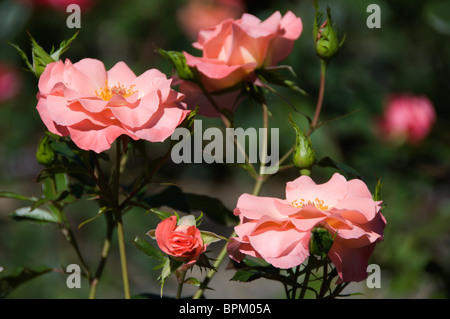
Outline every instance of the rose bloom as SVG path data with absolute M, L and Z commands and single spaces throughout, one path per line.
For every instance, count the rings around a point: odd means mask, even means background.
M 93 59 L 85 59 L 73 64 L 68 59 L 64 62 L 60 61 L 48 64 L 39 80 L 39 88 L 37 109 L 42 120 L 50 132 L 62 136 L 70 136 L 73 142 L 80 148 L 84 150 L 92 150 L 99 153 L 110 148 L 114 140 L 122 135 L 126 135 L 135 140 L 142 139 L 153 142 L 164 141 L 184 119 L 188 112 L 185 104 L 181 102 L 183 95 L 171 89 L 171 79 L 167 79 L 165 75 L 156 69 L 149 70 L 137 77 L 124 62 L 119 62 L 107 72 L 101 61 Z
M 155 235 L 159 248 L 165 253 L 171 256 L 175 259 L 193 265 L 199 257 L 206 249 L 206 245 L 204 245 L 199 229 L 194 225 L 186 224 L 178 222 L 176 216 L 172 216 L 165 219 L 159 223 L 155 231 Z
M 188 66 L 197 68 L 200 75 L 200 80 L 207 91 L 212 93 L 229 88 L 247 79 L 252 81 L 251 76 L 256 69 L 263 67 L 273 66 L 288 57 L 293 48 L 294 42 L 300 35 L 302 31 L 302 20 L 289 11 L 283 16 L 277 11 L 263 21 L 250 14 L 244 13 L 239 20 L 227 19 L 216 26 L 203 29 L 198 33 L 197 42 L 193 43 L 194 47 L 202 51 L 202 57 L 196 57 L 184 52 Z M 191 92 L 198 97 L 202 90 L 192 83 L 184 81 L 180 84 L 180 89 L 189 99 Z M 224 103 L 220 101 L 221 107 L 232 108 L 233 103 Z M 200 111 L 204 107 L 212 107 L 206 104 L 200 104 Z M 198 104 L 193 100 L 189 100 L 192 105 Z
M 0 64 L 0 103 L 10 100 L 18 94 L 21 84 L 21 80 L 20 76 L 16 70 L 9 66 L 4 64 Z
M 309 244 L 312 228 L 319 226 L 324 227 L 335 238 L 328 255 L 335 266 L 340 277 L 339 282 L 360 281 L 367 277 L 368 259 L 372 253 L 377 242 L 383 240 L 383 232 L 386 222 L 380 211 L 380 202 L 374 201 L 370 192 L 367 187 L 361 180 L 355 179 L 347 181 L 342 175 L 336 173 L 329 181 L 323 184 L 316 184 L 309 176 L 302 176 L 286 184 L 286 199 L 282 199 L 267 197 L 260 197 L 244 194 L 239 199 L 234 214 L 239 216 L 241 222 L 235 229 L 237 236 L 231 240 L 228 246 L 228 252 L 231 258 L 237 261 L 242 261 L 246 255 L 262 258 L 277 268 L 288 269 L 302 264 L 309 255 Z
M 377 121 L 378 133 L 381 139 L 391 141 L 403 142 L 405 141 L 412 144 L 418 143 L 428 135 L 436 119 L 435 111 L 432 103 L 426 96 L 415 96 L 404 94 L 390 96 L 387 101 L 383 117 Z

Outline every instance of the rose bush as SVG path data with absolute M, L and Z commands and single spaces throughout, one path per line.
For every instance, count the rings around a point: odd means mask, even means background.
M 367 277 L 366 269 L 368 264 L 368 259 L 377 243 L 383 239 L 383 232 L 386 222 L 383 216 L 380 212 L 381 202 L 374 201 L 370 192 L 365 184 L 361 180 L 355 179 L 348 181 L 341 175 L 336 172 L 329 181 L 323 184 L 316 184 L 309 176 L 302 176 L 286 184 L 286 199 L 282 199 L 267 197 L 259 197 L 247 194 L 242 195 L 239 199 L 234 213 L 240 218 L 241 224 L 235 227 L 237 237 L 232 238 L 228 246 L 228 252 L 231 258 L 241 262 L 246 255 L 262 258 L 276 267 L 285 269 L 294 267 L 303 263 L 310 254 L 309 245 L 312 230 L 319 226 L 328 230 L 335 239 L 328 255 L 335 266 L 341 281 L 361 281 Z
M 163 141 L 172 134 L 174 130 L 183 120 L 189 112 L 182 100 L 184 96 L 171 88 L 171 80 L 158 70 L 154 69 L 148 70 L 138 77 L 133 72 L 124 62 L 119 62 L 107 72 L 102 61 L 91 59 L 85 59 L 73 64 L 67 58 L 65 62 L 60 61 L 48 64 L 39 80 L 39 88 L 37 109 L 42 120 L 50 132 L 62 136 L 69 136 L 78 147 L 84 150 L 92 150 L 99 153 L 110 148 L 113 141 L 121 135 L 126 135 L 135 140 L 142 139 L 153 142 Z

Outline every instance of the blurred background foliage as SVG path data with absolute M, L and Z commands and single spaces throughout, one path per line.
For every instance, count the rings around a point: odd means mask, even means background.
M 321 7 L 330 6 L 340 34 L 346 33 L 346 41 L 338 57 L 334 59 L 328 69 L 322 120 L 348 116 L 326 124 L 313 134 L 312 141 L 319 159 L 328 156 L 355 169 L 363 176 L 372 191 L 379 177 L 383 181 L 382 198 L 386 206 L 383 212 L 388 222 L 384 242 L 378 245 L 369 262 L 380 264 L 382 284 L 380 289 L 368 289 L 363 282 L 352 286 L 370 298 L 448 298 L 450 294 L 450 129 L 450 60 L 450 3 L 444 0 L 424 1 L 337 0 L 319 2 Z M 35 160 L 36 146 L 45 129 L 36 110 L 37 79 L 30 73 L 23 72 L 24 64 L 9 42 L 17 44 L 28 53 L 29 41 L 26 30 L 47 50 L 72 36 L 78 30 L 66 28 L 66 1 L 52 1 L 0 0 L 0 65 L 14 72 L 8 91 L 15 94 L 0 101 L 0 190 L 38 196 L 41 190 L 35 179 L 42 167 Z M 193 41 L 180 21 L 181 10 L 189 0 L 116 0 L 82 0 L 81 27 L 78 37 L 63 57 L 76 61 L 88 57 L 101 59 L 108 69 L 119 61 L 125 61 L 138 75 L 150 68 L 157 68 L 169 75 L 172 71 L 170 64 L 155 53 L 155 48 L 199 53 L 190 45 Z M 290 101 L 291 106 L 274 94 L 267 96 L 272 115 L 270 126 L 280 128 L 280 155 L 288 150 L 295 141 L 294 131 L 287 121 L 289 113 L 303 129 L 307 123 L 301 112 L 313 115 L 319 84 L 319 61 L 314 52 L 312 34 L 314 10 L 311 0 L 248 0 L 239 2 L 245 11 L 264 19 L 277 10 L 284 14 L 289 9 L 302 18 L 304 29 L 291 54 L 284 63 L 292 66 L 297 76 L 295 80 L 309 95 L 305 96 L 280 88 L 279 92 Z M 21 206 L 21 202 L 0 198 L 0 276 L 16 266 L 63 268 L 78 261 L 58 230 L 52 226 L 18 222 L 7 217 L 10 212 Z M 424 94 L 431 100 L 436 108 L 437 120 L 429 136 L 418 145 L 390 145 L 378 140 L 374 120 L 382 114 L 384 100 L 391 93 Z M 175 165 L 167 162 L 158 173 L 157 181 L 176 183 L 185 191 L 217 197 L 230 209 L 234 208 L 239 195 L 253 190 L 253 181 L 245 172 L 235 167 L 216 164 L 189 164 Z M 158 293 L 154 263 L 138 252 L 131 243 L 135 235 L 142 235 L 154 227 L 157 219 L 141 210 L 128 212 L 124 219 L 132 289 L 133 294 Z M 90 203 L 80 202 L 70 206 L 67 213 L 87 262 L 97 263 L 105 228 L 100 219 L 77 229 L 78 224 L 95 215 L 97 210 Z M 12 292 L 10 298 L 84 298 L 88 295 L 86 283 L 81 289 L 68 289 L 65 284 L 66 276 L 55 271 L 26 283 Z M 234 274 L 225 270 L 210 283 L 215 290 L 205 292 L 207 298 L 234 297 L 282 297 L 281 290 L 251 288 L 254 283 L 233 283 L 228 281 Z M 98 293 L 99 297 L 121 298 L 121 284 L 117 248 L 114 244 Z M 260 195 L 284 197 L 285 183 L 298 177 L 296 169 L 288 169 L 269 179 Z M 236 111 L 236 127 L 262 127 L 259 107 L 243 102 Z M 366 25 L 367 5 L 377 3 L 381 9 L 381 29 L 369 29 Z M 232 229 L 207 220 L 201 227 L 228 237 Z M 328 180 L 334 170 L 315 167 L 312 174 L 318 183 Z M 148 146 L 155 156 L 167 147 L 167 142 Z M 202 118 L 207 125 L 222 126 L 217 119 Z M 155 192 L 164 188 L 155 184 Z

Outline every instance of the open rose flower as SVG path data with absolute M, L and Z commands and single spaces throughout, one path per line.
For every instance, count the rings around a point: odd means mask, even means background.
M 328 255 L 336 268 L 341 282 L 360 281 L 367 277 L 367 271 L 368 259 L 372 253 L 377 242 L 383 240 L 383 231 L 386 224 L 384 217 L 380 212 L 381 202 L 374 201 L 368 188 L 361 180 L 355 179 L 347 181 L 342 175 L 336 173 L 329 181 L 323 184 L 316 184 L 310 177 L 302 176 L 286 184 L 286 199 L 281 199 L 266 197 L 260 197 L 244 194 L 239 199 L 234 213 L 239 216 L 241 222 L 235 229 L 237 236 L 231 240 L 228 246 L 228 252 L 231 258 L 241 262 L 246 255 L 262 258 L 276 267 L 286 269 L 301 265 L 310 254 L 309 245 L 312 230 L 316 227 L 321 226 L 328 230 L 335 238 Z
M 432 103 L 426 96 L 414 96 L 406 94 L 391 95 L 387 101 L 385 111 L 383 117 L 378 120 L 378 128 L 380 137 L 384 140 L 399 142 L 417 143 L 424 139 L 429 133 L 436 119 L 435 111 Z
M 184 96 L 170 88 L 172 79 L 167 79 L 165 75 L 156 69 L 149 70 L 137 77 L 124 62 L 119 62 L 107 72 L 102 61 L 92 59 L 85 59 L 73 64 L 68 59 L 64 62 L 60 61 L 48 64 L 39 80 L 39 88 L 37 109 L 42 120 L 50 132 L 62 136 L 70 136 L 73 142 L 80 148 L 84 150 L 92 150 L 99 153 L 110 148 L 115 139 L 122 135 L 126 135 L 135 140 L 142 139 L 154 142 L 164 141 L 184 119 L 188 112 L 185 104 L 181 101 Z
M 300 35 L 302 31 L 302 20 L 289 11 L 283 16 L 277 11 L 263 21 L 252 15 L 245 13 L 239 20 L 227 19 L 216 26 L 203 29 L 199 32 L 197 42 L 193 43 L 194 47 L 202 51 L 202 57 L 196 57 L 184 52 L 188 66 L 196 68 L 200 75 L 200 80 L 208 92 L 215 92 L 232 87 L 246 79 L 251 78 L 251 74 L 258 68 L 272 66 L 288 57 L 293 48 L 294 42 Z M 179 90 L 186 93 L 193 91 L 192 85 L 182 85 Z M 226 104 L 221 106 L 231 108 L 232 105 Z
M 207 245 L 203 242 L 202 236 L 200 231 L 195 224 L 195 219 L 187 217 L 188 218 L 182 218 L 177 222 L 177 216 L 172 216 L 165 219 L 159 223 L 155 231 L 148 232 L 150 236 L 155 238 L 160 249 L 165 253 L 171 256 L 175 259 L 186 263 L 189 265 L 193 265 L 205 250 Z

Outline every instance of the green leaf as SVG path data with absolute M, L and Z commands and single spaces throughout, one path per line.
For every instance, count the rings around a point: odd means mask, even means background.
M 201 289 L 213 290 L 213 288 L 206 286 L 199 280 L 195 278 L 192 277 L 188 278 L 183 282 L 192 285 L 196 287 L 203 288 Z
M 264 275 L 259 271 L 255 269 L 241 269 L 243 270 L 238 270 L 231 279 L 233 281 L 246 282 L 250 282 L 260 278 Z
M 38 266 L 40 267 L 28 268 L 20 267 L 16 267 L 8 271 L 2 272 L 2 276 L 0 278 L 0 298 L 4 298 L 20 285 L 29 281 L 44 274 L 54 271 L 53 269 L 45 266 Z
M 30 201 L 34 202 L 38 201 L 38 199 L 34 197 L 30 197 L 21 195 L 11 192 L 0 192 L 0 197 L 3 198 L 8 198 L 20 200 Z
M 381 178 L 379 178 L 376 185 L 373 197 L 374 202 L 375 201 L 381 201 L 381 190 L 384 185 L 381 181 Z
M 142 199 L 151 207 L 159 207 L 166 206 L 178 211 L 190 213 L 194 211 L 200 211 L 213 221 L 219 224 L 229 226 L 234 225 L 238 222 L 238 218 L 218 199 L 203 195 L 191 193 L 184 193 L 179 187 L 171 185 L 159 193 Z M 157 210 L 152 212 L 158 213 Z
M 67 191 L 69 188 L 69 179 L 67 175 L 68 174 L 62 173 L 57 173 L 59 174 L 55 174 L 54 179 L 55 183 L 55 187 L 57 194 L 59 194 L 64 191 Z
M 202 284 L 200 280 L 196 279 L 197 278 L 189 277 L 191 278 L 188 278 L 183 282 L 197 287 L 200 287 Z
M 264 82 L 272 84 L 290 89 L 305 96 L 309 95 L 302 89 L 293 81 L 288 79 L 288 75 L 296 77 L 295 73 L 291 66 L 283 65 L 282 66 L 270 67 L 262 68 L 257 70 L 256 72 L 260 80 Z M 289 74 L 283 74 L 287 72 Z
M 14 47 L 21 57 L 25 63 L 28 69 L 26 70 L 33 73 L 34 73 L 34 71 L 33 67 L 28 58 L 26 54 L 18 45 L 11 43 L 7 42 L 13 47 Z
M 31 207 L 24 207 L 20 208 L 9 214 L 9 217 L 19 221 L 27 220 L 36 222 L 44 224 L 50 224 L 48 223 L 59 224 L 60 220 L 58 215 L 50 213 L 49 211 L 39 208 L 32 210 Z
M 83 222 L 78 225 L 78 229 L 79 229 L 86 224 L 96 219 L 100 216 L 104 214 L 106 212 L 110 210 L 110 208 L 105 206 L 101 208 L 100 208 L 97 214 L 93 217 Z
M 163 287 L 166 279 L 176 270 L 183 264 L 182 262 L 174 260 L 175 259 L 168 257 L 170 256 L 166 256 L 165 259 L 164 263 L 162 265 L 162 269 L 163 267 L 160 277 L 157 279 L 160 281 L 161 285 L 161 289 L 160 293 L 162 297 L 163 294 Z
M 232 211 L 227 208 L 219 199 L 203 195 L 191 193 L 185 193 L 186 198 L 190 208 L 190 210 L 197 210 L 201 211 L 205 215 L 213 221 L 219 224 L 229 226 L 234 225 L 238 222 L 238 218 L 234 215 Z
M 201 236 L 204 244 L 207 245 L 222 240 L 227 240 L 226 238 L 218 235 L 212 232 L 206 231 L 201 231 Z
M 167 212 L 162 211 L 155 208 L 150 208 L 148 212 L 154 213 L 156 215 L 162 220 L 163 220 L 172 216 L 172 214 Z
M 164 258 L 162 254 L 159 250 L 154 247 L 143 238 L 139 236 L 136 236 L 133 242 L 136 247 L 139 250 L 150 257 L 156 259 L 161 260 L 165 259 Z
M 364 179 L 361 174 L 359 174 L 356 170 L 345 164 L 336 162 L 329 157 L 324 157 L 326 158 L 321 159 L 317 164 L 322 167 L 330 167 L 338 169 L 341 172 L 345 175 L 347 179 L 357 178 L 358 179 L 364 180 Z

